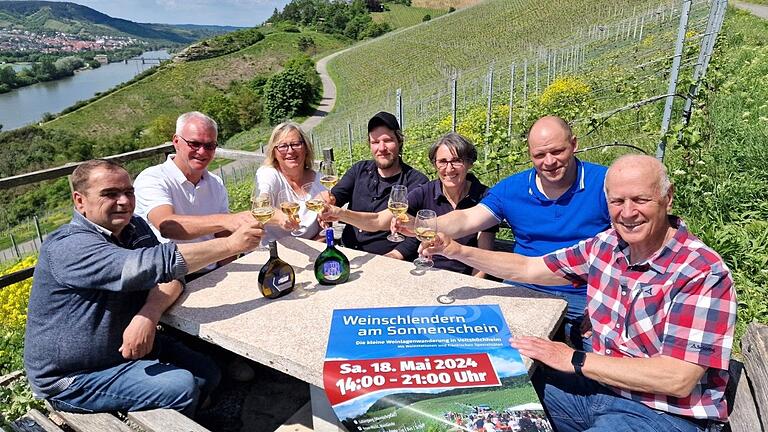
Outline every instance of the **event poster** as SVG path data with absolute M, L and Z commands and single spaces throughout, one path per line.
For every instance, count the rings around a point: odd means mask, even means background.
M 335 413 L 349 432 L 408 432 L 469 431 L 475 432 L 516 431 L 552 431 L 530 380 L 519 352 L 508 344 L 511 334 L 498 305 L 464 305 L 458 306 L 402 307 L 334 310 L 324 368 L 324 388 Z

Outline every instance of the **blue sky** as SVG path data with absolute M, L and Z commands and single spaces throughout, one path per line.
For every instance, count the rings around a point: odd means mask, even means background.
M 246 27 L 251 27 L 260 24 L 270 16 L 276 7 L 280 10 L 290 0 L 75 0 L 74 2 L 97 10 L 113 17 L 127 19 L 132 21 L 141 22 L 180 24 L 195 24 L 226 25 Z

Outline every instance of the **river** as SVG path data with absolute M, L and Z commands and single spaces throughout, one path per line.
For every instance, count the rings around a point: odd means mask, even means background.
M 158 64 L 158 61 L 147 61 L 143 64 L 141 60 L 130 60 L 126 63 L 122 62 L 111 63 L 96 69 L 76 72 L 74 76 L 54 81 L 34 84 L 0 95 L 0 122 L 3 131 L 17 128 L 39 121 L 44 113 L 57 113 L 79 101 L 91 98 L 98 92 L 102 92 L 130 79 L 139 73 Z M 168 51 L 147 51 L 139 57 L 150 58 L 170 58 Z

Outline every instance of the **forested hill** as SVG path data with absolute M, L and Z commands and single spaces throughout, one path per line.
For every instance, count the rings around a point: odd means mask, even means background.
M 165 41 L 182 44 L 187 44 L 205 37 L 235 30 L 231 27 L 201 26 L 136 23 L 132 21 L 112 17 L 85 6 L 67 2 L 39 1 L 0 1 L 0 29 L 18 29 L 36 32 L 56 31 L 73 34 L 114 35 L 130 36 L 147 40 Z

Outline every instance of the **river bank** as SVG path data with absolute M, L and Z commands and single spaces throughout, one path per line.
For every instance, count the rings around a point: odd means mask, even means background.
M 166 50 L 159 51 L 149 51 L 126 61 L 107 64 L 99 68 L 80 71 L 73 76 L 54 81 L 43 82 L 20 88 L 8 93 L 0 94 L 0 122 L 4 130 L 14 129 L 40 121 L 46 113 L 57 113 L 75 104 L 80 101 L 89 99 L 98 93 L 103 92 L 131 79 L 137 75 L 159 64 L 160 60 L 169 59 L 170 55 Z

